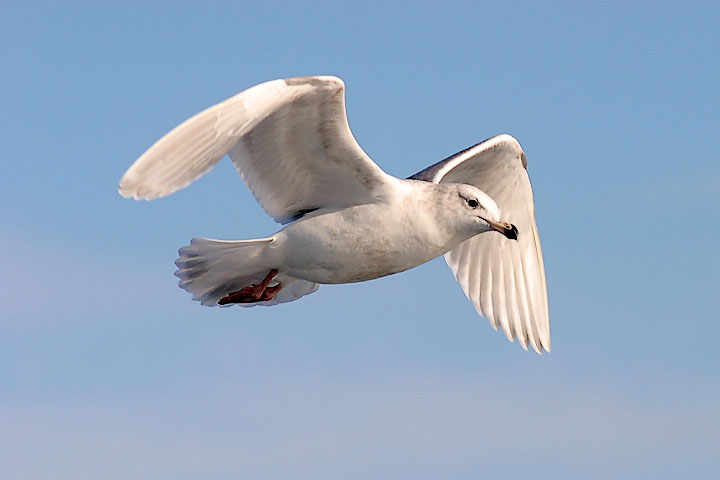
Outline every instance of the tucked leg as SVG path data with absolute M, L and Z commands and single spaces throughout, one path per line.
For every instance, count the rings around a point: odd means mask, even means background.
M 269 301 L 275 298 L 275 297 L 282 287 L 282 284 L 278 283 L 277 285 L 271 287 L 267 287 L 264 291 L 260 299 L 262 301 Z
M 279 272 L 275 269 L 271 269 L 270 271 L 263 280 L 260 284 L 254 286 L 253 292 L 253 296 L 256 300 L 262 298 L 263 294 L 267 289 L 269 284 L 272 280 Z
M 275 297 L 282 287 L 281 283 L 271 287 L 270 288 L 269 284 L 278 273 L 277 269 L 272 269 L 260 283 L 245 287 L 238 291 L 229 294 L 218 301 L 218 305 L 223 305 L 235 303 L 252 303 L 260 301 L 270 301 Z
M 239 291 L 233 292 L 222 298 L 218 302 L 219 305 L 223 305 L 235 303 L 251 303 L 257 301 L 253 296 L 254 284 L 253 286 L 245 287 Z

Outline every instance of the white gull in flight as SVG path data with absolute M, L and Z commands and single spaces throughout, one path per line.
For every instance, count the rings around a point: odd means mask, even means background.
M 129 168 L 120 182 L 119 193 L 126 197 L 148 200 L 173 193 L 209 171 L 226 153 L 263 209 L 277 221 L 288 225 L 269 237 L 254 240 L 226 241 L 196 238 L 179 250 L 176 275 L 180 278 L 179 285 L 204 305 L 271 305 L 292 301 L 317 290 L 319 285 L 365 281 L 410 269 L 442 254 L 477 311 L 488 318 L 494 329 L 501 327 L 510 341 L 516 338 L 525 350 L 530 345 L 536 352 L 551 351 L 546 281 L 526 158 L 519 143 L 510 135 L 499 135 L 456 154 L 404 180 L 386 173 L 367 156 L 351 133 L 346 116 L 343 80 L 328 75 L 271 81 L 254 86 L 190 118 L 160 139 Z

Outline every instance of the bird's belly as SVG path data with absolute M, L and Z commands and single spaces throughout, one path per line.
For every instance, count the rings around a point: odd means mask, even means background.
M 277 234 L 284 253 L 283 269 L 288 275 L 318 283 L 331 284 L 365 281 L 403 271 L 426 262 L 446 252 L 446 245 L 434 239 L 434 232 L 423 231 L 412 219 L 376 211 L 377 206 L 360 206 L 304 219 L 289 225 Z

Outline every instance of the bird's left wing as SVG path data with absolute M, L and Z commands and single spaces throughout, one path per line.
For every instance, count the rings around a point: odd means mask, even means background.
M 529 344 L 537 352 L 550 351 L 550 334 L 545 272 L 536 221 L 532 190 L 527 172 L 527 160 L 518 141 L 508 135 L 500 135 L 462 151 L 414 175 L 409 178 L 437 183 L 465 183 L 474 185 L 492 197 L 499 206 L 502 220 L 514 224 L 518 230 L 518 241 L 508 239 L 493 232 L 477 235 L 445 254 L 445 258 L 465 293 L 480 314 L 486 316 L 495 329 L 501 326 L 509 340 L 517 339 L 525 350 Z
M 119 192 L 124 196 L 139 199 L 150 199 L 167 195 L 187 185 L 211 169 L 225 154 L 229 154 L 237 170 L 265 211 L 280 222 L 289 221 L 309 211 L 325 208 L 340 208 L 369 202 L 384 192 L 384 187 L 396 180 L 387 174 L 366 155 L 351 133 L 346 116 L 344 83 L 340 78 L 329 76 L 314 76 L 271 81 L 250 88 L 192 117 L 161 138 L 130 167 L 120 182 Z

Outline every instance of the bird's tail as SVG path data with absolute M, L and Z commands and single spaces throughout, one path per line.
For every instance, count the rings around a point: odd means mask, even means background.
M 192 239 L 191 244 L 179 249 L 179 257 L 175 263 L 178 269 L 174 274 L 180 278 L 179 286 L 193 294 L 193 300 L 199 301 L 206 306 L 215 306 L 222 297 L 248 286 L 260 283 L 273 267 L 264 264 L 262 252 L 273 241 L 273 237 L 260 239 L 239 241 L 225 241 L 199 238 Z M 272 300 L 238 304 L 242 306 L 273 305 L 291 301 L 313 292 L 320 286 L 315 283 L 282 275 L 282 288 Z

